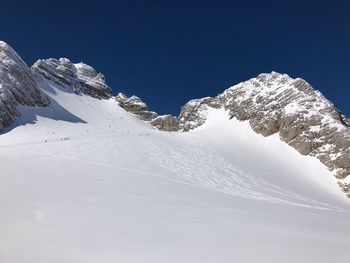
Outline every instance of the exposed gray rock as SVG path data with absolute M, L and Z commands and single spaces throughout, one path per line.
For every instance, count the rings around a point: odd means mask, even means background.
M 154 119 L 159 115 L 153 111 L 149 111 L 148 106 L 139 98 L 135 96 L 128 97 L 124 94 L 122 93 L 118 93 L 115 97 L 116 102 L 118 103 L 120 107 L 121 107 L 127 111 L 136 115 L 137 116 L 142 120 L 146 121 L 150 121 Z
M 52 58 L 49 59 L 39 60 L 30 68 L 40 76 L 55 83 L 60 86 L 79 94 L 83 93 L 100 99 L 105 98 L 111 98 L 111 89 L 105 82 L 105 78 L 103 74 L 97 72 L 90 66 L 83 63 L 74 64 L 69 61 L 71 60 L 64 58 L 60 58 L 59 60 Z
M 50 103 L 49 99 L 38 89 L 36 79 L 28 67 L 11 47 L 4 42 L 0 41 L 0 131 L 11 124 L 15 120 L 20 117 L 20 113 L 17 108 L 18 105 L 34 107 L 38 106 L 43 107 L 48 106 Z
M 175 117 L 171 115 L 163 115 L 157 117 L 151 121 L 151 124 L 160 130 L 167 131 L 178 131 L 179 129 L 179 123 L 178 118 Z
M 263 135 L 267 136 L 275 133 L 279 133 L 281 139 L 299 151 L 301 154 L 314 156 L 318 158 L 340 179 L 350 175 L 350 160 L 349 156 L 350 138 L 350 130 L 347 124 L 347 120 L 342 113 L 337 110 L 332 103 L 325 98 L 320 92 L 313 89 L 310 84 L 303 80 L 290 78 L 288 75 L 273 72 L 269 74 L 262 74 L 257 77 L 245 82 L 239 84 L 227 90 L 217 98 L 230 113 L 231 117 L 235 117 L 240 120 L 248 120 L 254 131 Z
M 341 118 L 345 125 L 348 125 L 346 126 L 350 127 L 350 119 L 348 118 L 344 115 L 342 115 Z
M 179 129 L 182 131 L 188 131 L 197 127 L 201 125 L 205 122 L 207 113 L 207 107 L 219 108 L 222 106 L 219 102 L 219 101 L 213 98 L 209 97 L 206 98 L 191 100 L 182 107 L 181 110 L 179 117 Z
M 160 130 L 167 131 L 177 131 L 180 129 L 179 124 L 179 119 L 171 115 L 166 115 L 158 116 L 158 114 L 152 111 L 150 111 L 146 103 L 143 102 L 139 97 L 135 96 L 128 97 L 122 93 L 118 93 L 115 97 L 116 102 L 125 110 L 135 115 L 142 120 L 147 121 L 153 126 Z
M 344 183 L 340 181 L 338 181 L 338 184 L 339 186 L 346 195 L 346 196 L 350 198 L 350 184 L 348 183 Z
M 91 96 L 99 98 L 110 98 L 111 96 L 112 89 L 105 83 L 105 78 L 103 74 L 99 73 L 98 73 L 90 66 L 83 63 L 77 63 L 79 64 L 74 64 L 77 70 L 77 77 L 78 77 L 76 81 L 77 82 L 76 89 Z
M 50 58 L 45 60 L 39 60 L 35 62 L 31 69 L 46 79 L 50 80 L 63 87 L 69 88 L 74 87 L 76 81 L 77 75 L 77 71 L 74 65 L 68 59 L 62 58 L 58 60 L 53 58 Z

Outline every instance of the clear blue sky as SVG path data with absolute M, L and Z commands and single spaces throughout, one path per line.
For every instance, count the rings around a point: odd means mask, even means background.
M 108 83 L 113 89 L 115 93 L 121 91 L 129 95 L 135 94 L 142 98 L 152 109 L 160 113 L 171 113 L 177 115 L 182 105 L 190 99 L 208 96 L 214 96 L 230 86 L 255 76 L 263 72 L 277 71 L 305 79 L 335 103 L 338 108 L 349 116 L 350 112 L 350 1 L 283 1 L 258 0 L 232 1 L 151 1 L 97 1 L 49 0 L 13 1 L 1 0 L 0 39 L 11 44 L 27 63 L 31 64 L 39 58 L 66 57 L 75 62 L 82 61 L 93 66 L 105 75 Z

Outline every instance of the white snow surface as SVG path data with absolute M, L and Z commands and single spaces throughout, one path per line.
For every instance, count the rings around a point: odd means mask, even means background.
M 0 263 L 68 263 L 163 262 L 260 262 L 323 262 L 348 263 L 350 256 L 350 201 L 344 197 L 330 172 L 315 158 L 300 155 L 297 151 L 280 141 L 277 135 L 265 138 L 253 132 L 248 123 L 230 120 L 224 110 L 210 109 L 206 123 L 197 129 L 187 133 L 165 132 L 159 131 L 120 108 L 114 100 L 98 100 L 88 96 L 69 93 L 52 84 L 43 83 L 42 88 L 52 100 L 50 108 L 21 108 L 22 117 L 0 136 Z

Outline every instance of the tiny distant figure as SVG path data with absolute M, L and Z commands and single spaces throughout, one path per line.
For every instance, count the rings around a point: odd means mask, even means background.
M 43 141 L 46 143 L 47 143 L 47 140 Z

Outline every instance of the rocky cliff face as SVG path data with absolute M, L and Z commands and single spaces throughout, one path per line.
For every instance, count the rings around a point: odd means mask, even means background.
M 37 81 L 28 67 L 11 47 L 4 42 L 0 41 L 0 131 L 11 124 L 16 119 L 20 117 L 20 113 L 17 109 L 17 105 L 29 106 L 33 107 L 37 106 L 44 107 L 49 105 L 50 103 L 49 99 L 37 88 Z
M 55 59 L 51 58 L 44 60 L 39 60 L 31 67 L 32 71 L 37 73 L 38 75 L 47 80 L 52 81 L 61 86 L 71 90 L 78 94 L 84 93 L 94 97 L 102 99 L 111 97 L 111 89 L 105 82 L 105 78 L 103 74 L 97 72 L 90 66 L 83 63 L 74 64 L 70 62 L 70 60 L 65 58 Z
M 269 74 L 262 74 L 257 77 L 232 87 L 227 90 L 215 98 L 223 107 L 229 111 L 231 117 L 234 117 L 242 121 L 248 121 L 255 132 L 267 136 L 278 133 L 282 141 L 287 143 L 302 154 L 314 156 L 318 159 L 331 170 L 339 181 L 339 184 L 345 192 L 349 193 L 349 186 L 344 179 L 350 174 L 350 128 L 347 120 L 342 113 L 338 111 L 332 103 L 323 96 L 320 92 L 315 90 L 305 81 L 301 79 L 294 79 L 285 74 L 281 74 L 273 72 Z

